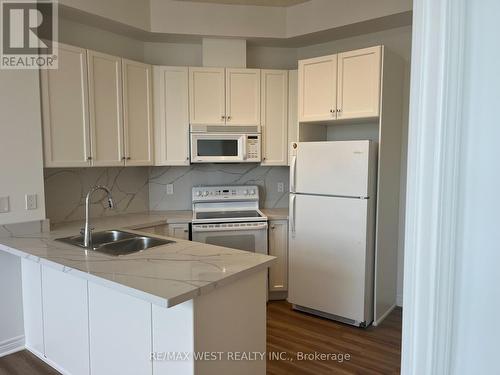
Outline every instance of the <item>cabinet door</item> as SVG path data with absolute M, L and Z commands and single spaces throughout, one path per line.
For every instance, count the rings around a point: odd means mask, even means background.
M 121 59 L 118 57 L 112 56 L 88 50 L 89 94 L 90 124 L 92 145 L 92 166 L 119 166 L 124 164 L 123 139 L 122 94 Z
M 23 316 L 24 320 L 25 345 L 29 349 L 36 352 L 40 355 L 44 354 L 43 332 L 42 303 L 41 266 L 39 263 L 25 259 L 21 259 L 22 271 Z
M 287 165 L 288 161 L 288 124 L 287 120 L 288 114 L 288 72 L 285 70 L 262 70 L 261 74 L 262 80 L 262 89 L 261 102 L 262 114 L 261 119 L 262 123 L 263 145 L 263 160 L 261 164 L 270 166 L 283 165 Z
M 288 274 L 287 270 L 288 264 L 288 222 L 285 220 L 281 220 L 277 221 L 271 221 L 269 228 L 269 255 L 277 257 L 277 261 L 269 268 L 269 291 L 286 291 L 288 287 Z
M 299 122 L 332 120 L 336 118 L 337 86 L 337 54 L 305 60 L 299 61 L 299 67 L 298 71 L 299 77 L 299 91 L 298 95 L 299 109 Z
M 180 239 L 189 240 L 189 224 L 185 223 L 182 223 L 178 224 L 169 224 L 168 227 L 169 232 L 169 236 L 172 237 Z
M 374 47 L 338 54 L 338 119 L 352 119 L 379 116 L 380 98 L 381 64 L 381 46 Z
M 55 70 L 40 70 L 44 144 L 44 153 L 45 167 L 86 167 L 90 165 L 90 143 L 87 77 L 87 54 L 85 49 L 59 44 L 59 68 Z
M 151 66 L 146 64 L 124 59 L 122 59 L 123 85 L 124 155 L 126 158 L 126 165 L 133 166 L 153 165 L 153 136 L 152 107 Z
M 150 359 L 150 354 L 152 350 L 151 323 L 151 304 L 109 288 L 104 287 L 93 283 L 89 283 L 89 309 L 91 374 L 95 375 L 116 374 L 126 375 L 147 374 L 152 374 L 152 363 Z
M 89 351 L 87 281 L 69 274 L 42 265 L 42 288 L 45 355 L 49 360 L 58 365 L 61 372 L 77 375 L 84 374 L 89 374 L 90 369 L 89 358 Z
M 225 108 L 225 72 L 224 68 L 189 68 L 189 100 L 190 124 L 225 124 L 226 113 Z
M 298 108 L 298 70 L 291 70 L 288 75 L 289 79 L 288 80 L 289 85 L 288 96 L 288 160 L 288 164 L 290 166 L 293 154 L 292 143 L 300 141 L 298 137 L 299 131 L 299 125 L 297 116 Z
M 228 68 L 226 71 L 226 124 L 231 125 L 260 125 L 260 119 L 261 115 L 260 110 L 260 89 L 261 85 L 259 69 L 232 69 Z
M 189 165 L 189 108 L 188 104 L 189 100 L 188 89 L 188 68 L 184 67 L 168 67 L 157 66 L 153 67 L 154 77 L 155 129 L 155 165 Z

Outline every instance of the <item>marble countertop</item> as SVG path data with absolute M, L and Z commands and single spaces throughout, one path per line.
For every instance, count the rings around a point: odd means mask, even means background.
M 57 241 L 55 239 L 77 234 L 83 223 L 80 221 L 56 225 L 51 231 L 31 234 L 17 234 L 13 233 L 9 236 L 0 238 L 0 250 L 58 269 L 62 271 L 117 290 L 161 306 L 170 307 L 207 293 L 216 288 L 228 284 L 249 274 L 266 268 L 276 259 L 270 256 L 177 239 L 175 243 L 151 248 L 143 252 L 117 257 L 86 250 Z M 140 233 L 136 228 L 158 225 L 177 220 L 185 220 L 192 211 L 176 211 L 121 215 L 92 219 L 92 225 L 99 231 L 109 229 L 124 229 L 128 231 Z

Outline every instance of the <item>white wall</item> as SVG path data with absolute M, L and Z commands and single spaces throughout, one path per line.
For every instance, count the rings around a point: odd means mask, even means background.
M 129 25 L 140 29 L 149 30 L 150 26 L 150 0 L 59 0 L 60 4 L 78 9 L 90 13 Z
M 39 220 L 45 219 L 45 210 L 43 176 L 42 141 L 39 77 L 38 71 L 32 70 L 0 70 L 0 196 L 10 196 L 10 213 L 0 213 L 0 225 L 5 224 Z M 25 210 L 25 194 L 37 194 L 37 202 L 38 208 L 34 210 Z
M 304 3 L 295 5 L 287 8 L 287 18 L 286 23 L 287 27 L 286 36 L 291 37 L 307 34 L 360 22 L 376 18 L 408 11 L 412 10 L 412 0 L 379 0 L 375 1 L 371 0 L 312 0 Z
M 466 130 L 463 138 L 461 187 L 463 208 L 459 230 L 461 247 L 457 250 L 459 268 L 456 283 L 456 304 L 454 310 L 454 341 L 451 374 L 500 374 L 500 363 L 498 357 L 500 330 L 497 320 L 497 313 L 500 309 L 500 221 L 499 217 L 500 203 L 498 196 L 500 189 L 500 148 L 498 144 L 500 137 L 500 129 L 498 117 L 498 108 L 500 101 L 500 76 L 498 66 L 500 55 L 499 49 L 491 47 L 498 45 L 500 4 L 497 0 L 466 1 L 468 8 L 466 13 L 466 31 L 465 86 L 463 90 L 464 110 L 463 120 Z

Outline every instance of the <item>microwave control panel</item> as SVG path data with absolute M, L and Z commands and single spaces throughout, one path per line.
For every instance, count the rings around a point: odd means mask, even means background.
M 260 152 L 260 140 L 258 136 L 247 136 L 247 160 L 251 160 L 260 161 L 261 157 Z

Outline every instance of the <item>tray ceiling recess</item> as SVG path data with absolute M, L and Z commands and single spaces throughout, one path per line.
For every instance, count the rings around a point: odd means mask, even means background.
M 263 6 L 282 7 L 286 7 L 306 2 L 310 0 L 175 0 L 178 1 L 188 2 L 211 3 L 215 4 L 238 5 L 246 5 Z

